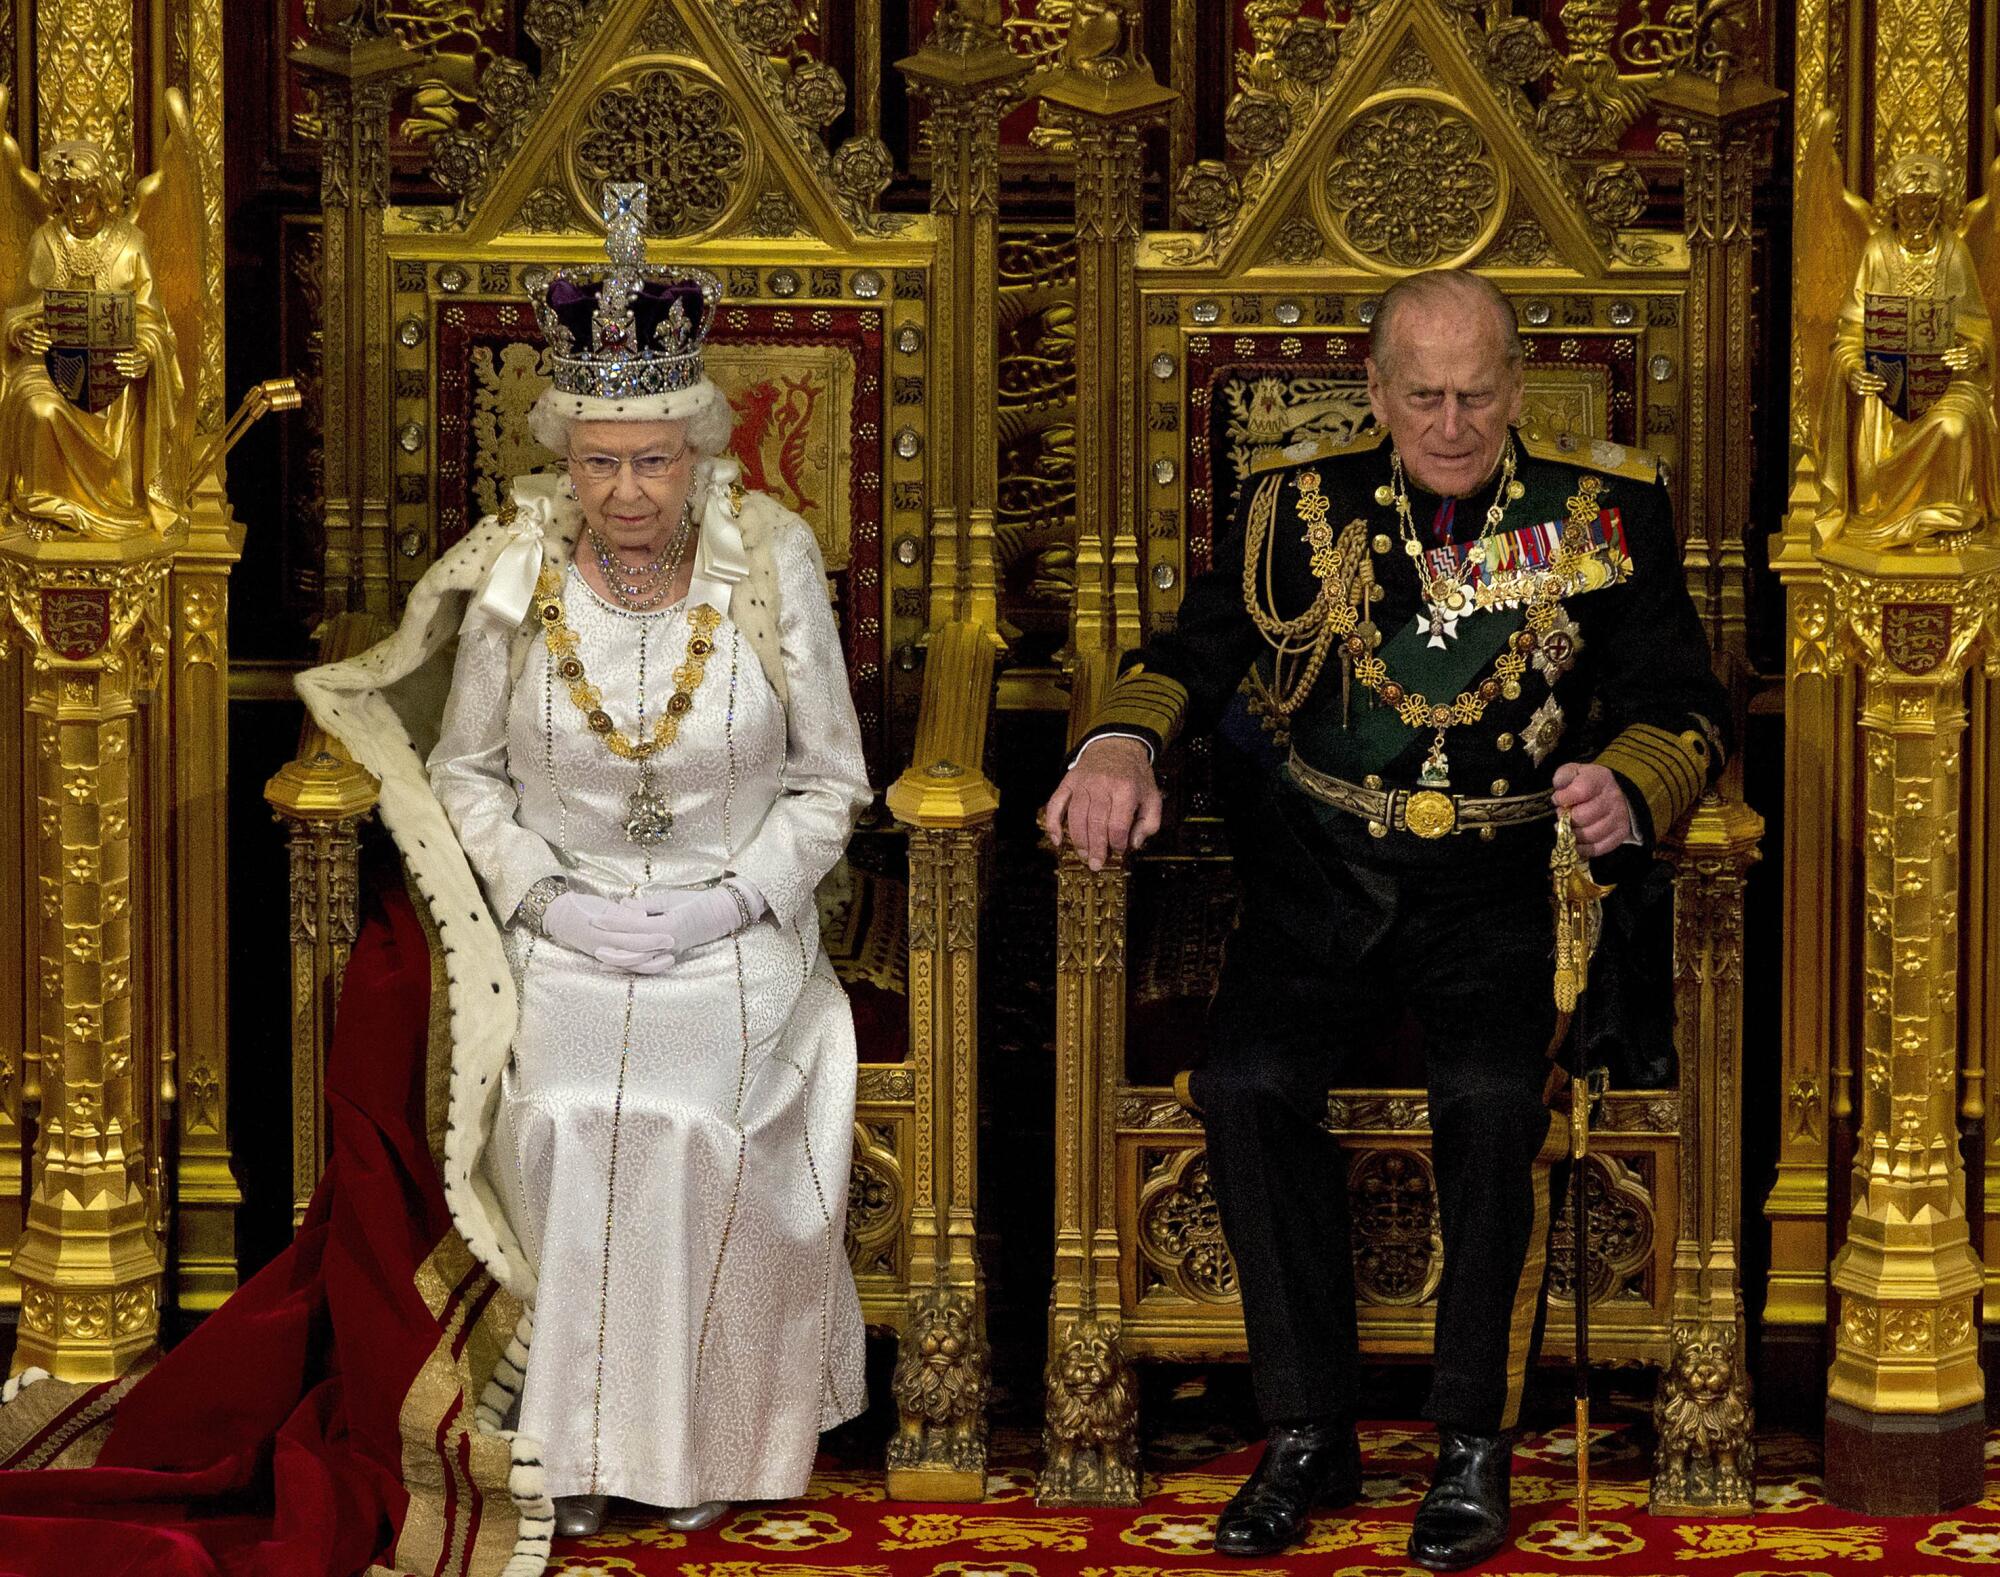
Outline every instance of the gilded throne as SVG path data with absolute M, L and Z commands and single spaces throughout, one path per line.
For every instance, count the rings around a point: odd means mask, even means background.
M 1138 178 L 1137 126 L 1164 107 L 1142 58 L 1109 93 L 1057 78 L 1043 92 L 1105 172 L 1079 203 L 1082 280 L 1125 266 L 1117 292 L 1081 290 L 1079 409 L 1102 413 L 1080 441 L 1078 583 L 1073 619 L 1072 741 L 1086 725 L 1120 654 L 1172 617 L 1181 585 L 1201 571 L 1258 457 L 1300 439 L 1345 438 L 1362 422 L 1367 325 L 1386 276 L 1442 264 L 1481 268 L 1514 300 L 1528 347 L 1525 423 L 1566 440 L 1650 447 L 1671 476 L 1691 588 L 1725 666 L 1740 649 L 1742 478 L 1729 471 L 1721 435 L 1731 363 L 1717 313 L 1741 267 L 1690 207 L 1687 235 L 1642 230 L 1643 182 L 1625 165 L 1572 170 L 1519 111 L 1521 87 L 1550 66 L 1518 20 L 1492 31 L 1443 19 L 1438 7 L 1390 0 L 1330 37 L 1315 24 L 1280 25 L 1240 76 L 1230 121 L 1248 172 L 1212 160 L 1189 168 L 1176 194 L 1184 230 L 1143 232 L 1118 183 Z M 1044 1503 L 1120 1504 L 1140 1494 L 1133 1361 L 1240 1356 L 1245 1349 L 1234 1272 L 1210 1189 L 1200 1121 L 1176 1091 L 1235 915 L 1214 748 L 1194 744 L 1169 789 L 1173 831 L 1097 873 L 1066 851 L 1058 872 L 1057 1250 L 1051 1307 Z M 1597 1111 L 1587 1175 L 1592 1357 L 1662 1370 L 1654 1509 L 1749 1510 L 1747 1379 L 1735 1266 L 1734 1142 L 1743 882 L 1762 825 L 1725 783 L 1675 829 L 1646 906 L 1629 894 L 1622 920 L 1651 979 L 1653 1034 Z M 1409 1087 L 1407 1044 L 1379 1060 L 1396 1077 L 1329 1090 L 1326 1123 L 1346 1149 L 1363 1351 L 1388 1356 L 1426 1351 L 1441 1268 L 1424 1091 Z M 1754 96 L 1724 125 L 1705 77 L 1683 108 L 1671 83 L 1657 88 L 1661 114 L 1696 143 L 1751 136 L 1761 111 Z M 1574 1222 L 1556 1225 L 1546 1353 L 1566 1351 Z M 1718 1382 L 1740 1422 L 1723 1445 L 1684 1442 Z

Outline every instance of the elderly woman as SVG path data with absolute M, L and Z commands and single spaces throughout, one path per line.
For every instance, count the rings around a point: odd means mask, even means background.
M 863 1408 L 862 1319 L 842 1240 L 856 1068 L 850 1008 L 819 944 L 814 888 L 838 859 L 869 790 L 819 551 L 806 523 L 736 483 L 727 401 L 701 371 L 702 343 L 720 291 L 711 275 L 644 265 L 630 201 L 612 223 L 611 270 L 558 270 L 536 293 L 557 376 L 530 418 L 537 438 L 566 460 L 566 479 L 529 478 L 428 577 L 389 643 L 301 683 L 318 716 L 383 777 L 382 811 L 437 922 L 450 967 L 454 1047 L 445 1188 L 465 1242 L 533 1312 L 519 1401 L 519 1436 L 538 1445 L 560 1533 L 594 1532 L 609 1495 L 666 1508 L 675 1527 L 702 1527 L 735 1500 L 793 1497 L 804 1489 L 818 1434 Z M 422 671 L 457 643 L 434 745 L 419 722 Z

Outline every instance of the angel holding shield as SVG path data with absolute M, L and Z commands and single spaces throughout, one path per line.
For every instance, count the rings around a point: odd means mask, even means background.
M 1819 535 L 1867 548 L 1941 544 L 2000 522 L 2000 433 L 1993 397 L 1994 334 L 1987 301 L 2000 281 L 2000 219 L 1989 194 L 1960 213 L 1942 162 L 1922 152 L 1904 153 L 1885 173 L 1874 212 L 1845 188 L 1830 116 L 1823 112 L 1805 162 L 1798 225 L 1810 241 L 1797 305 L 1809 390 L 1818 394 Z
M 45 536 L 74 533 L 102 540 L 173 532 L 185 517 L 193 395 L 181 361 L 177 321 L 192 344 L 200 342 L 202 223 L 184 101 L 177 92 L 168 94 L 169 136 L 161 169 L 140 184 L 135 205 L 127 211 L 121 178 L 98 145 L 59 141 L 45 151 L 41 175 L 26 170 L 14 138 L 0 136 L 0 279 L 12 293 L 0 325 L 0 454 L 7 456 L 6 501 L 12 525 Z M 146 233 L 175 237 L 166 271 L 156 269 Z

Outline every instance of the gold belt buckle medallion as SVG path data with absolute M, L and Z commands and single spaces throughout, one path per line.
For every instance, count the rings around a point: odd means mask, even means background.
M 1421 790 L 1411 794 L 1407 799 L 1404 812 L 1404 822 L 1407 829 L 1420 838 L 1433 839 L 1446 835 L 1453 830 L 1457 819 L 1455 806 L 1449 796 L 1435 790 Z

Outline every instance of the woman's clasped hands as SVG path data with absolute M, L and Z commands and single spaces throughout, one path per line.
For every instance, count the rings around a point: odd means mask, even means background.
M 549 904 L 540 922 L 543 934 L 562 945 L 589 956 L 604 965 L 636 974 L 655 975 L 666 973 L 676 960 L 677 941 L 669 915 L 651 911 L 641 900 L 606 898 L 566 891 Z
M 749 882 L 735 879 L 704 889 L 660 892 L 615 900 L 567 891 L 550 903 L 540 922 L 545 935 L 608 966 L 636 974 L 659 975 L 672 968 L 678 956 L 731 935 L 764 915 L 767 903 Z

